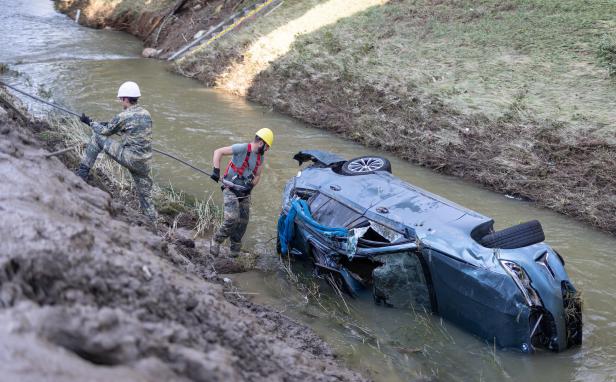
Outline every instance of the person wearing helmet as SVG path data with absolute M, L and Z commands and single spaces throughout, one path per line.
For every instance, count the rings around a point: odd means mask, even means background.
M 91 128 L 93 132 L 90 140 L 86 147 L 84 156 L 76 172 L 82 179 L 87 180 L 90 172 L 100 152 L 104 151 L 108 156 L 128 170 L 133 178 L 142 211 L 148 218 L 154 227 L 158 216 L 152 200 L 152 179 L 150 175 L 150 165 L 152 154 L 151 146 L 152 134 L 152 120 L 149 112 L 138 104 L 138 100 L 141 95 L 138 85 L 134 82 L 129 81 L 123 83 L 118 90 L 117 97 L 124 110 L 108 122 L 95 122 L 83 113 L 80 120 Z M 120 143 L 108 137 L 117 133 L 121 138 Z
M 210 248 L 210 254 L 218 256 L 221 244 L 229 237 L 230 243 L 230 252 L 232 257 L 239 255 L 241 247 L 241 241 L 249 222 L 250 194 L 253 188 L 258 184 L 260 179 L 266 152 L 272 145 L 274 137 L 273 132 L 267 128 L 258 130 L 252 143 L 237 144 L 216 149 L 213 155 L 213 171 L 211 178 L 218 183 L 220 179 L 220 162 L 222 157 L 226 155 L 232 156 L 223 175 L 227 185 L 222 185 L 224 204 L 224 222 L 214 236 Z M 232 183 L 237 187 L 228 186 Z

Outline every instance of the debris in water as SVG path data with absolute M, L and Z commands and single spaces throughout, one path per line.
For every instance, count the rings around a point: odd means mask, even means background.
M 146 280 L 151 280 L 152 276 L 152 275 L 150 271 L 147 266 L 144 265 L 142 268 L 143 271 L 145 275 Z

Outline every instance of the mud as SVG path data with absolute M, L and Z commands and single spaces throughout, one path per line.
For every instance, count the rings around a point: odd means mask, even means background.
M 199 31 L 206 31 L 211 27 L 226 19 L 231 15 L 241 9 L 248 2 L 241 0 L 181 0 L 169 1 L 155 0 L 153 4 L 159 4 L 158 10 L 137 12 L 119 12 L 115 10 L 123 7 L 123 3 L 128 3 L 128 0 L 122 1 L 114 7 L 105 6 L 106 1 L 100 0 L 78 0 L 72 1 L 61 0 L 55 1 L 57 9 L 74 19 L 78 10 L 82 10 L 80 21 L 82 25 L 95 28 L 110 28 L 127 32 L 143 40 L 146 48 L 150 48 L 148 56 L 166 58 L 193 39 Z
M 362 376 L 338 365 L 330 348 L 309 329 L 276 312 L 251 303 L 235 293 L 225 293 L 233 288 L 222 282 L 204 253 L 204 243 L 194 242 L 179 230 L 165 239 L 129 221 L 126 211 L 130 206 L 119 208 L 111 195 L 78 179 L 57 157 L 48 158 L 33 132 L 44 128 L 44 123 L 24 122 L 3 100 L 0 111 L 0 206 L 3 218 L 0 222 L 0 354 L 0 375 L 9 380 L 33 381 L 38 380 L 206 381 L 259 380 L 363 380 Z

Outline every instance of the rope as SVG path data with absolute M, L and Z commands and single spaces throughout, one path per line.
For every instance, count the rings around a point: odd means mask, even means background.
M 211 174 L 193 165 L 188 162 L 181 159 L 169 153 L 160 150 L 152 147 L 152 151 L 156 152 L 162 155 L 166 156 L 175 160 L 191 168 L 208 176 L 211 176 Z M 246 190 L 246 187 L 239 185 L 233 183 L 221 177 L 221 181 L 225 186 L 234 188 L 241 191 Z
M 67 148 L 50 153 L 42 155 L 44 157 L 51 157 L 63 154 L 64 153 L 77 149 L 83 146 L 84 145 L 80 143 L 80 144 L 75 145 Z
M 77 114 L 77 113 L 58 105 L 44 100 L 38 97 L 31 94 L 25 92 L 13 86 L 0 81 L 0 85 L 6 86 L 7 87 L 21 94 L 31 98 L 45 104 L 63 111 L 69 114 L 73 115 L 77 117 L 81 117 L 81 115 Z
M 156 152 L 163 155 L 173 159 L 191 168 L 208 176 L 211 176 L 211 174 L 177 157 L 169 153 L 159 150 L 155 148 L 152 148 L 152 151 Z

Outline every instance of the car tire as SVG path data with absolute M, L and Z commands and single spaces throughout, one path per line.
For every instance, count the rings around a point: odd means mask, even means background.
M 351 176 L 371 174 L 377 171 L 385 171 L 391 174 L 391 164 L 389 160 L 385 158 L 377 156 L 364 156 L 360 157 L 354 158 L 344 163 L 341 169 L 343 175 Z
M 531 245 L 545 241 L 545 237 L 540 221 L 534 220 L 527 222 L 492 233 L 485 235 L 479 243 L 488 248 L 512 249 L 525 247 Z

